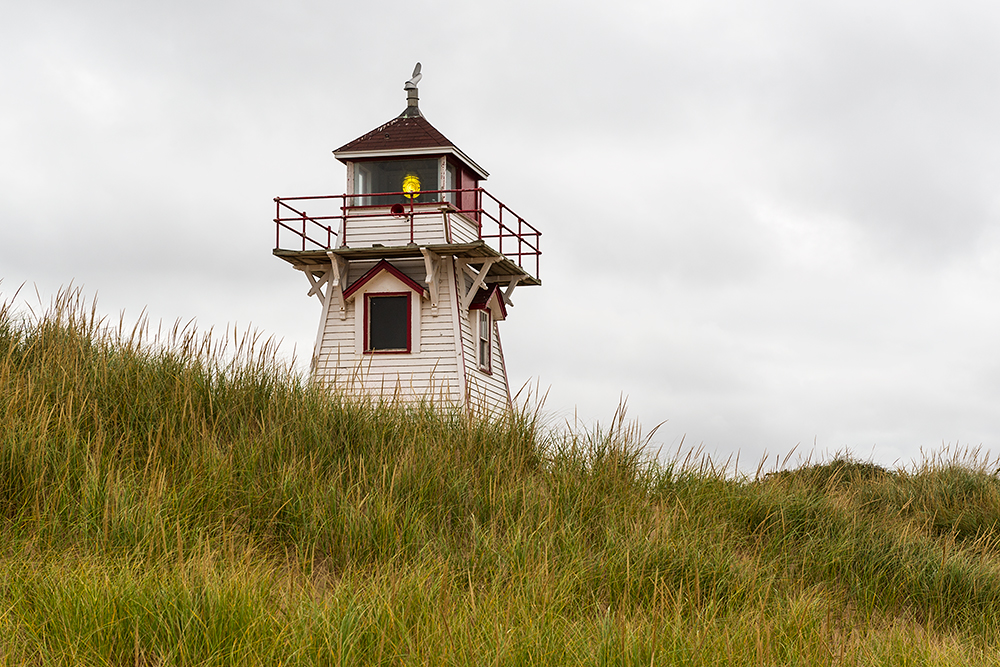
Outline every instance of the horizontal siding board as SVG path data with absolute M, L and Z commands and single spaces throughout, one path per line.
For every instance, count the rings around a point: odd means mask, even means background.
M 358 375 L 364 377 L 396 376 L 435 378 L 442 380 L 455 376 L 455 367 L 421 367 L 373 368 L 362 365 L 337 365 L 326 368 L 328 372 L 336 372 L 341 375 Z
M 370 387 L 377 386 L 385 386 L 392 387 L 399 386 L 419 388 L 423 390 L 432 389 L 440 387 L 452 387 L 456 381 L 452 378 L 432 378 L 428 376 L 420 377 L 413 377 L 405 375 L 370 376 L 362 375 L 348 376 L 338 375 L 327 375 L 328 378 L 340 384 Z
M 383 372 L 395 369 L 406 369 L 408 373 L 415 369 L 452 368 L 456 367 L 453 355 L 450 359 L 444 356 L 415 358 L 411 355 L 400 354 L 392 355 L 344 355 L 342 349 L 338 359 L 337 349 L 330 349 L 329 354 L 325 354 L 329 366 L 335 365 L 342 368 L 349 368 L 362 367 Z M 393 359 L 386 359 L 391 356 Z

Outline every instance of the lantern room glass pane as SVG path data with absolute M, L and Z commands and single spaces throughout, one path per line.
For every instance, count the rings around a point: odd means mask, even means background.
M 381 206 L 396 204 L 435 202 L 440 200 L 439 194 L 426 192 L 442 189 L 439 184 L 439 158 L 409 159 L 362 162 L 355 163 L 354 170 L 355 175 L 354 190 L 355 195 L 367 195 L 363 197 L 355 197 L 354 205 L 366 206 L 370 205 Z M 404 193 L 391 195 L 378 195 L 378 193 Z
M 448 163 L 446 166 L 446 181 L 444 190 L 452 190 L 457 189 L 457 171 L 455 165 Z M 450 192 L 445 194 L 445 200 L 457 207 L 457 193 Z

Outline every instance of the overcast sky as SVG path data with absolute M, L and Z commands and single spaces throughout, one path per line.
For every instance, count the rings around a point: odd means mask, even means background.
M 283 340 L 283 350 L 308 359 L 320 311 L 303 275 L 273 256 L 273 196 L 343 193 L 346 172 L 330 151 L 397 115 L 406 106 L 402 84 L 421 60 L 420 107 L 431 123 L 492 174 L 485 187 L 543 232 L 542 288 L 519 288 L 501 333 L 513 387 L 535 380 L 550 391 L 546 410 L 554 424 L 573 415 L 606 422 L 624 394 L 632 416 L 648 428 L 665 420 L 654 441 L 670 451 L 683 441 L 722 459 L 739 451 L 742 466 L 753 468 L 763 453 L 851 451 L 858 457 L 900 466 L 946 445 L 1000 452 L 1000 9 L 996 2 L 716 0 L 589 2 L 335 2 L 34 0 L 6 6 L 0 33 L 0 300 L 25 282 L 45 299 L 70 283 L 97 297 L 101 312 L 167 321 L 196 319 L 200 328 L 252 325 Z

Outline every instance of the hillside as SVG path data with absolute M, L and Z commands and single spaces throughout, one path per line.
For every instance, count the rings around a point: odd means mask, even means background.
M 639 429 L 620 419 L 604 430 L 574 434 L 546 428 L 530 409 L 491 422 L 446 410 L 354 403 L 311 386 L 276 362 L 271 343 L 252 337 L 212 339 L 181 327 L 158 339 L 108 326 L 71 293 L 43 316 L 22 321 L 0 310 L 0 664 L 131 665 L 792 665 L 994 665 L 1000 662 L 1000 483 L 993 465 L 974 455 L 935 458 L 914 469 L 890 471 L 846 457 L 755 477 L 728 476 L 701 457 L 659 464 L 643 456 Z

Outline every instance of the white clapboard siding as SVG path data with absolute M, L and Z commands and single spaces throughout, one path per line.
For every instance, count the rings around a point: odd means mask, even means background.
M 414 352 L 405 354 L 363 354 L 358 345 L 356 308 L 363 308 L 364 297 L 356 296 L 346 303 L 342 316 L 339 300 L 334 300 L 319 333 L 314 358 L 314 377 L 319 381 L 349 394 L 364 394 L 389 400 L 428 401 L 438 405 L 466 405 L 472 411 L 494 413 L 508 409 L 510 400 L 498 323 L 493 324 L 491 373 L 481 371 L 478 366 L 475 326 L 467 310 L 460 308 L 461 297 L 471 285 L 471 278 L 460 270 L 452 258 L 441 260 L 437 274 L 438 307 L 436 316 L 427 296 L 418 299 L 419 307 L 419 334 L 414 332 Z M 424 258 L 393 258 L 392 265 L 419 285 L 425 285 L 426 269 Z M 382 220 L 390 229 L 395 223 L 397 232 L 404 230 L 407 237 L 395 240 L 384 230 L 374 232 L 369 240 L 389 246 L 408 242 L 409 227 L 399 225 L 398 220 Z M 352 285 L 378 263 L 374 260 L 351 261 L 344 285 Z M 476 229 L 472 220 L 452 213 L 452 242 L 463 242 L 454 235 L 456 230 L 474 240 Z M 354 237 L 348 236 L 348 244 L 359 248 L 362 230 Z M 433 233 L 433 224 L 426 230 Z
M 492 341 L 492 373 L 487 373 L 479 369 L 477 351 L 477 342 L 471 318 L 467 313 L 462 313 L 462 336 L 463 352 L 465 356 L 467 373 L 467 389 L 469 404 L 474 409 L 484 408 L 488 411 L 506 408 L 510 403 L 505 368 L 503 362 L 498 327 L 494 322 Z
M 391 247 L 410 243 L 410 223 L 407 217 L 396 217 L 387 215 L 374 217 L 347 217 L 345 226 L 343 240 L 348 247 L 370 247 L 376 243 Z M 475 220 L 462 214 L 450 213 L 426 212 L 415 216 L 413 223 L 413 242 L 424 245 L 446 243 L 469 243 L 479 239 L 479 226 Z M 450 230 L 450 241 L 446 232 L 445 214 L 447 217 L 447 226 Z
M 376 217 L 354 218 L 348 216 L 345 226 L 343 241 L 348 247 L 370 247 L 376 243 L 391 247 L 405 245 L 410 242 L 410 223 L 407 217 L 380 216 Z M 444 217 L 438 213 L 415 216 L 413 223 L 413 242 L 424 245 L 446 243 Z
M 458 359 L 455 343 L 453 314 L 457 305 L 452 292 L 448 287 L 450 277 L 442 274 L 439 278 L 440 293 L 438 314 L 435 318 L 427 298 L 421 300 L 420 321 L 420 351 L 412 354 L 359 354 L 355 346 L 355 299 L 348 302 L 345 317 L 341 319 L 338 308 L 332 308 L 324 328 L 317 356 L 316 378 L 343 391 L 406 400 L 425 400 L 440 404 L 460 404 L 463 400 Z M 424 277 L 422 261 L 400 261 L 393 265 L 421 285 Z M 362 264 L 351 272 L 353 281 L 370 266 Z
M 488 397 L 487 404 L 492 405 L 510 406 L 511 399 L 499 331 L 499 323 L 493 322 L 492 349 L 492 372 L 491 381 L 484 389 Z
M 473 220 L 461 214 L 451 214 L 450 219 L 450 224 L 452 243 L 468 243 L 478 240 L 479 236 L 478 224 Z

